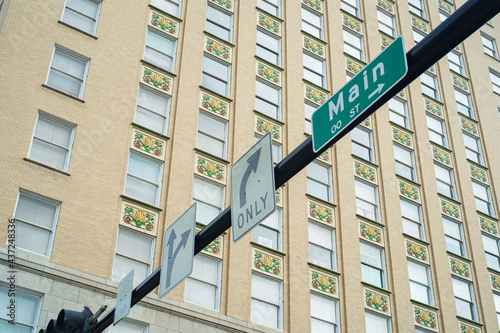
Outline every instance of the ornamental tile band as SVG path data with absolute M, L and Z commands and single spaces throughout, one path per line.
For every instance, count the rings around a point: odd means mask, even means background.
M 413 149 L 413 145 L 412 134 L 411 134 L 396 127 L 392 126 L 391 125 L 393 140 L 401 144 L 406 147 L 411 148 Z
M 229 103 L 223 100 L 203 91 L 202 90 L 200 100 L 200 108 L 210 112 L 225 119 L 229 119 Z
M 133 131 L 131 147 L 135 150 L 142 152 L 159 159 L 164 161 L 165 149 L 166 141 L 150 134 L 146 133 L 134 128 Z
M 429 31 L 429 24 L 421 19 L 413 15 L 411 15 L 411 20 L 412 26 L 423 32 L 427 34 Z
M 470 264 L 458 259 L 454 257 L 449 256 L 450 268 L 452 274 L 469 280 L 472 280 L 470 269 Z
M 223 237 L 224 236 L 220 235 L 202 250 L 203 253 L 222 259 L 223 243 Z M 202 228 L 196 227 L 196 231 L 195 229 L 196 235 L 200 230 L 201 232 Z
M 452 77 L 453 85 L 458 88 L 466 92 L 470 92 L 469 84 L 467 80 L 454 73 L 451 73 Z
M 359 225 L 359 236 L 364 239 L 375 244 L 382 246 L 384 246 L 384 239 L 383 232 L 382 228 L 379 227 L 369 223 L 363 220 L 359 219 L 358 221 Z
M 309 7 L 317 11 L 322 12 L 323 12 L 323 7 L 322 0 L 302 0 L 303 3 Z
M 283 279 L 282 266 L 283 262 L 282 258 L 261 250 L 259 249 L 253 248 L 252 254 L 253 262 L 252 269 L 256 270 L 260 272 L 276 278 Z
M 362 23 L 359 21 L 347 15 L 343 14 L 342 15 L 342 21 L 344 26 L 360 34 L 363 34 L 362 27 Z
M 493 291 L 500 291 L 500 276 L 497 275 L 490 272 L 490 279 Z
M 233 7 L 234 3 L 233 0 L 208 0 L 215 4 L 232 12 L 233 12 Z
M 121 217 L 120 224 L 138 231 L 155 236 L 156 234 L 156 226 L 158 218 L 158 213 L 143 207 L 128 202 L 122 201 Z
M 309 199 L 307 200 L 308 208 L 308 218 L 334 227 L 334 212 L 332 208 L 313 200 Z
M 326 101 L 327 97 L 326 93 L 323 92 L 307 84 L 305 84 L 305 99 L 306 99 L 316 104 L 320 105 L 322 104 Z
M 489 184 L 487 173 L 488 172 L 484 169 L 477 166 L 473 164 L 469 163 L 469 168 L 470 174 L 472 178 L 486 184 Z
M 149 67 L 143 65 L 141 72 L 142 74 L 141 81 L 147 85 L 152 87 L 160 91 L 171 95 L 172 92 L 173 78 L 165 74 L 163 74 Z
M 381 41 L 381 45 L 384 49 L 385 48 L 391 44 L 394 40 L 395 39 L 384 34 L 380 34 Z
M 457 205 L 446 200 L 442 198 L 440 198 L 440 202 L 441 212 L 447 216 L 451 217 L 460 221 L 461 221 L 460 207 Z
M 436 68 L 435 64 L 430 67 L 429 68 L 427 71 L 431 73 L 436 74 Z
M 257 75 L 265 80 L 270 82 L 279 86 L 281 86 L 281 72 L 272 68 L 268 66 L 263 63 L 257 61 Z
M 348 57 L 346 57 L 346 70 L 354 74 L 356 74 L 360 72 L 364 67 L 364 65 Z
M 425 110 L 439 117 L 444 119 L 444 115 L 443 106 L 428 98 L 424 97 Z
M 428 252 L 428 247 L 426 246 L 410 240 L 409 239 L 405 239 L 406 249 L 406 256 L 415 259 L 419 261 L 427 264 L 429 263 Z
M 435 311 L 414 305 L 413 304 L 414 321 L 415 325 L 438 332 L 438 323 L 437 314 Z
M 361 125 L 369 129 L 372 129 L 372 125 L 371 116 L 368 117 L 361 122 L 360 125 Z
M 473 325 L 470 324 L 465 322 L 459 321 L 459 332 L 462 333 L 481 333 L 481 328 L 477 326 Z
M 168 34 L 178 39 L 178 33 L 179 23 L 169 18 L 158 12 L 151 10 L 150 13 L 149 24 L 155 28 Z
M 399 189 L 399 191 L 400 195 L 415 202 L 420 203 L 420 191 L 418 187 L 411 184 L 400 179 L 398 179 L 399 185 L 398 183 Z
M 377 0 L 377 6 L 378 6 L 383 9 L 392 14 L 394 14 L 394 3 L 389 0 Z
M 478 126 L 477 124 L 472 121 L 468 120 L 467 118 L 461 117 L 460 116 L 460 121 L 462 129 L 463 129 L 477 137 L 479 137 Z
M 406 94 L 406 90 L 404 89 L 400 91 L 396 96 L 397 96 L 405 100 L 407 99 Z
M 500 237 L 499 230 L 498 222 L 494 220 L 478 214 L 478 218 L 481 230 L 496 237 Z
M 309 37 L 305 35 L 303 35 L 303 47 L 309 51 L 323 58 L 325 58 L 325 47 L 322 43 L 318 42 L 312 38 Z
M 205 35 L 205 51 L 221 59 L 230 63 L 232 62 L 232 47 L 209 37 Z
M 334 297 L 338 297 L 338 279 L 336 276 L 328 274 L 322 271 L 317 270 L 310 268 L 310 289 L 326 295 Z
M 331 153 L 330 149 L 328 149 L 319 156 L 316 159 L 321 161 L 325 163 L 331 164 L 332 162 L 331 157 Z
M 442 0 L 438 0 L 438 4 L 439 8 L 446 12 L 446 13 L 451 14 L 453 13 L 453 5 L 447 2 Z
M 282 126 L 263 118 L 256 115 L 255 118 L 255 132 L 260 134 L 263 135 L 268 134 L 266 133 L 271 132 L 272 140 L 281 143 L 282 141 Z
M 283 207 L 282 196 L 282 192 L 283 186 L 279 188 L 278 188 L 275 193 L 276 203 L 278 207 Z
M 389 299 L 388 295 L 377 292 L 373 289 L 363 288 L 364 297 L 364 301 L 365 307 L 385 315 L 390 315 L 390 306 Z
M 372 183 L 377 184 L 377 171 L 374 167 L 370 166 L 367 164 L 357 160 L 354 160 L 354 175 L 358 177 L 368 181 Z
M 432 145 L 431 146 L 433 159 L 438 162 L 445 165 L 450 167 L 452 165 L 451 160 L 451 155 L 450 153 Z
M 257 12 L 257 21 L 259 26 L 279 36 L 281 36 L 281 22 L 278 21 L 273 19 L 269 16 L 263 13 L 259 12 Z
M 196 173 L 202 176 L 210 179 L 222 184 L 225 184 L 226 166 L 208 158 L 201 155 L 196 154 L 195 174 Z

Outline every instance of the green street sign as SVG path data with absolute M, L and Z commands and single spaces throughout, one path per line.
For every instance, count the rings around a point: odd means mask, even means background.
M 371 105 L 381 97 L 406 75 L 408 68 L 406 58 L 403 36 L 399 36 L 383 51 L 312 114 L 312 131 L 313 151 L 317 152 L 322 148 L 327 145 L 345 128 L 352 122 L 359 117 L 363 116 L 364 111 L 368 109 Z

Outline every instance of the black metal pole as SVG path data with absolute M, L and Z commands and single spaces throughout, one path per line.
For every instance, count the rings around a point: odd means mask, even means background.
M 408 66 L 408 71 L 404 78 L 388 91 L 359 117 L 349 125 L 328 145 L 314 154 L 312 147 L 312 137 L 308 138 L 288 155 L 274 168 L 276 188 L 279 188 L 310 163 L 354 128 L 422 74 L 429 68 L 492 18 L 500 12 L 500 0 L 469 0 L 458 9 L 426 37 L 410 50 L 406 54 Z M 195 254 L 198 253 L 231 226 L 231 205 L 195 236 Z M 131 308 L 160 284 L 160 268 L 158 268 L 139 285 L 135 289 L 132 294 Z M 113 322 L 115 308 L 112 308 L 89 332 L 101 332 Z

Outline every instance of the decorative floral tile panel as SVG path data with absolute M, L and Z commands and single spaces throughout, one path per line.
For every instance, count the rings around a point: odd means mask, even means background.
M 462 321 L 459 321 L 459 332 L 462 333 L 481 333 L 481 328 L 475 325 L 470 324 Z
M 404 89 L 400 91 L 396 96 L 397 96 L 405 100 L 407 99 L 406 94 L 406 90 Z
M 369 309 L 389 316 L 390 314 L 390 306 L 389 295 L 381 293 L 372 289 L 364 287 L 363 289 L 364 299 L 364 306 Z
M 469 163 L 469 168 L 470 174 L 472 178 L 486 184 L 489 184 L 488 176 L 487 174 L 487 170 L 471 163 Z
M 335 226 L 334 221 L 334 211 L 332 207 L 326 205 L 321 203 L 314 200 L 309 199 L 307 200 L 308 210 L 308 218 L 334 227 Z
M 395 3 L 389 0 L 377 0 L 377 6 L 379 6 L 381 8 L 394 15 L 395 13 L 394 4 Z
M 273 141 L 280 143 L 282 142 L 282 126 L 269 120 L 262 117 L 260 117 L 256 115 L 255 118 L 255 132 L 259 134 L 264 135 L 268 133 L 269 132 L 271 132 L 271 136 Z
M 201 91 L 200 102 L 200 108 L 210 112 L 225 119 L 229 119 L 229 114 L 230 104 L 222 99 L 208 93 L 204 91 Z
M 416 325 L 433 331 L 438 332 L 439 331 L 437 314 L 435 311 L 428 309 L 415 305 L 413 305 L 414 321 Z
M 426 34 L 428 34 L 430 30 L 430 28 L 429 23 L 414 15 L 409 15 L 411 16 L 411 20 L 412 26 L 425 33 Z
M 136 150 L 161 160 L 164 160 L 165 152 L 166 140 L 162 139 L 158 137 L 145 132 L 134 128 L 133 130 L 131 147 Z
M 157 90 L 170 95 L 172 94 L 173 78 L 154 69 L 144 65 L 143 64 L 141 72 L 142 73 L 141 77 L 141 81 L 147 85 L 156 89 Z
M 338 277 L 331 274 L 328 274 L 322 271 L 310 268 L 310 289 L 326 295 L 334 297 L 338 297 Z
M 452 166 L 451 155 L 450 153 L 438 147 L 431 145 L 433 159 L 438 162 L 449 167 L 451 167 Z
M 395 39 L 384 34 L 380 34 L 381 44 L 381 45 L 384 49 L 391 44 L 394 40 Z
M 399 128 L 392 126 L 391 125 L 393 139 L 394 141 L 399 143 L 406 147 L 414 149 L 413 148 L 413 138 L 412 134 Z
M 323 11 L 323 0 L 302 0 L 303 3 L 309 7 L 317 11 L 322 13 Z
M 464 261 L 454 257 L 450 256 L 449 255 L 450 269 L 452 274 L 466 279 L 468 280 L 472 280 L 470 264 Z
M 252 265 L 252 269 L 273 277 L 276 278 L 283 279 L 283 258 L 257 248 L 252 248 L 252 259 L 253 263 Z
M 478 125 L 474 122 L 464 117 L 461 117 L 460 115 L 460 121 L 462 129 L 463 129 L 477 137 L 479 137 Z
M 279 86 L 281 86 L 281 73 L 280 71 L 269 66 L 261 62 L 257 61 L 257 75 L 265 80 L 270 82 Z
M 365 118 L 360 124 L 360 125 L 365 127 L 369 129 L 372 129 L 372 123 L 371 119 L 372 119 L 370 115 L 369 117 Z
M 332 164 L 331 149 L 328 149 L 319 156 L 316 159 L 325 163 Z
M 208 0 L 215 4 L 223 8 L 232 12 L 233 12 L 234 8 L 234 0 Z
M 440 198 L 440 204 L 441 212 L 447 216 L 451 217 L 460 221 L 461 221 L 461 217 L 460 206 L 456 204 L 442 198 Z
M 346 70 L 352 73 L 352 74 L 356 74 L 360 72 L 363 69 L 365 65 L 350 58 L 351 57 L 346 57 Z
M 224 236 L 220 235 L 202 250 L 203 253 L 222 259 L 223 253 L 223 237 Z M 196 227 L 196 231 L 195 229 L 196 235 L 200 230 L 201 232 L 202 228 Z
M 500 237 L 498 221 L 495 219 L 489 218 L 485 216 L 481 215 L 478 214 L 478 218 L 481 230 L 496 237 Z
M 425 110 L 439 117 L 444 119 L 444 114 L 443 105 L 440 104 L 433 100 L 432 100 L 429 98 L 424 97 L 424 100 Z
M 128 202 L 124 201 L 122 202 L 121 217 L 120 224 L 141 232 L 155 236 L 156 234 L 156 227 L 158 219 L 159 214 L 153 210 Z
M 342 21 L 344 26 L 356 32 L 356 33 L 363 34 L 362 22 L 357 20 L 350 16 L 345 14 L 342 14 Z
M 447 2 L 447 1 L 442 0 L 438 0 L 438 4 L 439 8 L 443 10 L 445 12 L 451 15 L 453 12 L 453 6 L 452 4 Z
M 258 11 L 257 14 L 257 24 L 261 27 L 267 30 L 276 35 L 281 36 L 281 22 L 278 21 L 263 13 Z
M 453 85 L 458 88 L 466 92 L 470 92 L 470 89 L 468 80 L 462 77 L 457 74 L 453 73 L 451 73 L 452 77 Z
M 327 94 L 317 89 L 310 85 L 306 84 L 305 85 L 305 99 L 306 99 L 314 103 L 319 105 L 323 104 L 326 100 L 327 98 Z
M 412 240 L 406 239 L 405 238 L 406 256 L 412 258 L 424 263 L 429 264 L 429 251 L 428 247 Z
M 154 10 L 150 10 L 149 25 L 159 30 L 176 38 L 178 38 L 179 22 L 176 21 Z
M 209 53 L 220 59 L 221 59 L 230 63 L 232 62 L 232 46 L 226 44 L 216 40 L 207 36 L 205 36 L 205 38 L 204 49 Z
M 377 184 L 377 169 L 374 167 L 365 163 L 355 159 L 354 161 L 353 159 L 354 167 L 354 172 L 355 176 L 356 176 L 374 184 Z
M 420 191 L 419 187 L 416 186 L 404 181 L 398 178 L 399 194 L 405 198 L 409 199 L 418 203 L 420 203 Z
M 384 240 L 383 229 L 380 227 L 360 219 L 358 219 L 359 227 L 359 236 L 364 239 L 375 244 L 380 246 L 384 246 Z
M 321 57 L 321 58 L 325 58 L 325 45 L 322 43 L 317 41 L 309 36 L 303 35 L 303 48 Z
M 500 291 L 500 276 L 490 272 L 490 279 L 493 291 Z
M 226 165 L 225 165 L 202 155 L 196 154 L 195 173 L 212 180 L 225 185 L 226 179 Z

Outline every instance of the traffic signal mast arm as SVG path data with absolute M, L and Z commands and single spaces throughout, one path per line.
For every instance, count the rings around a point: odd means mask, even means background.
M 280 187 L 354 128 L 422 74 L 435 63 L 450 52 L 450 51 L 500 12 L 500 0 L 470 0 L 465 3 L 426 37 L 406 53 L 408 72 L 394 87 L 389 90 L 363 113 L 363 117 L 359 117 L 345 128 L 328 144 L 315 153 L 313 152 L 312 137 L 308 138 L 287 156 L 274 168 L 276 189 Z M 231 205 L 195 236 L 195 254 L 198 253 L 231 226 Z M 160 267 L 138 285 L 132 293 L 131 305 L 132 307 L 159 285 L 160 279 Z M 101 332 L 112 323 L 115 309 L 113 307 L 89 332 Z

